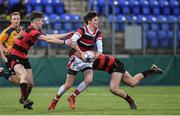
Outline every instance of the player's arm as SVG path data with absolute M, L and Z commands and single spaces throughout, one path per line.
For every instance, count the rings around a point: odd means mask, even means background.
M 0 36 L 1 49 L 5 52 L 7 52 L 8 51 L 3 44 L 8 38 L 8 34 L 7 33 L 3 31 Z
M 54 37 L 58 39 L 69 38 L 73 35 L 74 32 L 67 32 L 69 33 L 59 34 L 51 34 L 46 36 L 53 37 L 54 39 Z
M 99 55 L 103 53 L 103 45 L 102 38 L 102 34 L 100 34 L 97 39 L 96 42 L 97 48 L 97 52 L 95 53 L 95 57 L 96 59 Z
M 40 40 L 41 40 L 45 41 L 49 43 L 60 44 L 69 45 L 70 44 L 68 40 L 66 43 L 66 40 L 61 40 L 56 38 L 52 36 L 47 36 L 49 35 L 45 36 L 47 35 L 41 35 L 37 38 Z
M 102 40 L 97 40 L 96 42 L 97 48 L 97 52 L 95 54 L 95 58 L 96 58 L 101 54 L 103 53 L 103 44 Z
M 77 33 L 73 34 L 73 36 L 71 38 L 72 43 L 71 47 L 73 48 L 80 54 L 81 58 L 85 59 L 84 58 L 84 55 L 83 57 L 84 52 L 80 50 L 79 46 L 78 46 L 77 42 L 80 38 L 81 36 Z

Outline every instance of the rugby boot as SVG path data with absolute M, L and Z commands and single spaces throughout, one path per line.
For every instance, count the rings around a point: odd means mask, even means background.
M 154 64 L 151 66 L 151 70 L 154 70 L 154 73 L 152 74 L 163 74 L 163 73 L 162 69 L 161 69 Z
M 69 107 L 72 109 L 75 109 L 75 98 L 71 96 L 68 98 L 69 103 Z
M 53 111 L 54 109 L 55 111 L 55 108 L 58 102 L 58 100 L 53 99 L 51 103 L 49 104 L 48 109 L 49 110 Z
M 33 102 L 29 101 L 30 100 L 25 100 L 23 103 L 24 110 L 25 109 L 32 110 L 33 108 L 32 109 Z

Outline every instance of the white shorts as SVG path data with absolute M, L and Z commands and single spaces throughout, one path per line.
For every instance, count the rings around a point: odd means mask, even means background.
M 84 71 L 90 69 L 92 69 L 92 66 L 93 62 L 91 63 L 84 62 L 83 60 L 73 55 L 73 57 L 72 55 L 67 66 L 68 68 L 68 73 L 71 74 L 77 75 L 75 74 L 80 71 Z M 72 71 L 75 73 L 69 73 L 69 71 L 73 72 Z

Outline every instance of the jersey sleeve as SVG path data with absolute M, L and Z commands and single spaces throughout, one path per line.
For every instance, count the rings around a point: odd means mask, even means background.
M 79 28 L 75 33 L 81 38 L 83 34 L 82 28 Z
M 97 40 L 102 40 L 103 39 L 102 34 L 101 32 L 100 32 L 97 38 Z
M 8 38 L 8 34 L 7 33 L 3 31 L 0 36 L 0 43 L 4 43 Z
M 45 35 L 43 33 L 37 30 L 33 30 L 28 34 L 31 34 L 29 35 L 33 37 L 32 38 L 36 40 L 37 39 L 42 35 Z

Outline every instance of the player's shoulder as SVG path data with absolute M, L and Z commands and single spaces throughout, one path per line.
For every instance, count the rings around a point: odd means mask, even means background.
M 6 27 L 5 29 L 3 29 L 2 33 L 10 33 L 15 30 L 10 26 Z
M 28 33 L 33 33 L 31 32 L 35 33 L 33 32 L 39 32 L 41 31 L 36 29 L 31 25 L 30 25 L 25 28 L 24 29 L 25 32 Z

